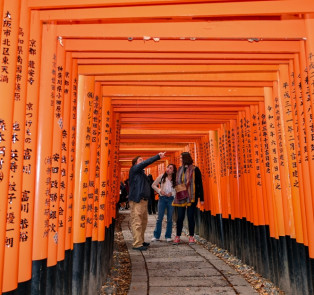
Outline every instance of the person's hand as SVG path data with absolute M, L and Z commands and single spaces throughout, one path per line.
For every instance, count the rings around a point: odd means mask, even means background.
M 161 195 L 165 196 L 166 195 L 164 191 L 162 189 L 160 192 Z
M 159 153 L 160 159 L 161 159 L 165 157 L 165 153 L 167 152 L 161 152 Z
M 170 197 L 172 196 L 172 193 L 168 193 L 167 196 Z

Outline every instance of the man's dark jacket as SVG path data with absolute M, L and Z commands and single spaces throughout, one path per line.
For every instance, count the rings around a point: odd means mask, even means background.
M 133 201 L 139 203 L 141 199 L 148 199 L 150 195 L 150 188 L 151 186 L 148 178 L 143 169 L 154 162 L 160 159 L 159 153 L 158 155 L 157 155 L 131 167 L 130 171 L 129 172 L 129 184 L 130 188 L 129 193 L 129 201 Z

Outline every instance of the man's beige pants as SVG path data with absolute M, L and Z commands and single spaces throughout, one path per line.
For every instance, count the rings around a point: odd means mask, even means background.
M 147 225 L 148 217 L 147 200 L 141 200 L 140 203 L 135 203 L 137 202 L 131 201 L 129 202 L 131 213 L 130 211 L 131 223 L 131 228 L 133 236 L 133 247 L 137 248 L 142 246 L 144 241 L 144 235 Z

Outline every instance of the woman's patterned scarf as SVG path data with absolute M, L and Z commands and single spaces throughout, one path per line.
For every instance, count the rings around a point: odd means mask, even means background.
M 182 166 L 178 169 L 176 181 L 177 184 L 182 184 L 183 182 L 186 186 L 187 184 L 188 194 L 188 198 L 181 200 L 174 199 L 173 206 L 178 206 L 182 207 L 186 206 L 190 206 L 192 202 L 195 202 L 195 172 L 194 174 L 195 167 L 194 165 L 190 165 L 184 170 L 185 166 Z

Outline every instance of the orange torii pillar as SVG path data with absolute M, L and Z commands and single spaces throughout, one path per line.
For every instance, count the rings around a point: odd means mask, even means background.
M 42 50 L 41 60 L 40 79 L 38 115 L 36 158 L 36 180 L 34 206 L 34 221 L 33 244 L 33 265 L 32 270 L 33 286 L 34 290 L 41 290 L 46 288 L 46 284 L 45 280 L 39 279 L 47 270 L 48 246 L 48 238 L 50 230 L 56 230 L 53 226 L 49 227 L 50 211 L 50 191 L 53 184 L 51 181 L 52 161 L 53 129 L 55 94 L 56 66 L 56 52 L 57 46 L 55 36 L 55 25 L 43 25 L 43 36 L 46 45 Z
M 23 176 L 22 183 L 21 206 L 21 234 L 24 238 L 20 241 L 19 254 L 19 275 L 18 282 L 21 283 L 21 288 L 27 292 L 32 275 L 33 225 L 34 211 L 35 189 L 37 136 L 38 105 L 40 78 L 41 38 L 41 28 L 38 16 L 38 12 L 31 12 L 29 24 L 22 26 L 25 38 L 29 37 L 29 42 L 25 41 L 26 49 L 23 53 L 28 52 L 28 66 L 25 65 L 27 72 L 25 74 L 27 82 L 26 97 L 25 122 L 24 150 L 23 163 Z M 24 14 L 20 17 L 22 21 L 27 14 Z M 24 2 L 23 1 L 22 6 L 23 9 Z
M 13 1 L 3 1 L 0 3 L 1 11 L 1 46 L 0 44 L 1 56 L 0 93 L 2 99 L 2 106 L 0 112 L 0 193 L 1 197 L 0 230 L 1 241 L 0 252 L 0 288 L 6 290 L 17 285 L 18 269 L 18 260 L 15 259 L 15 267 L 12 274 L 13 278 L 4 285 L 3 276 L 5 270 L 3 267 L 5 262 L 10 256 L 18 253 L 19 241 L 19 229 L 15 225 L 19 225 L 19 220 L 20 212 L 11 211 L 18 206 L 18 201 L 16 196 L 12 190 L 12 186 L 15 182 L 10 181 L 10 174 L 15 173 L 20 177 L 22 172 L 21 162 L 18 171 L 14 158 L 12 161 L 12 149 L 15 149 L 14 144 L 19 140 L 14 132 L 18 132 L 17 124 L 18 125 L 24 122 L 18 122 L 14 126 L 13 117 L 13 111 L 15 103 L 15 91 L 16 73 L 17 57 L 19 21 L 20 15 L 20 1 L 15 0 Z M 15 160 L 18 157 L 22 158 L 22 152 L 19 148 L 20 153 L 15 155 Z M 16 105 L 21 105 L 24 103 L 16 101 Z M 17 220 L 15 220 L 15 213 L 17 214 Z M 6 265 L 9 265 L 7 260 Z
M 101 100 L 101 123 L 100 121 L 101 128 L 100 141 L 101 145 L 100 150 L 99 195 L 98 222 L 98 241 L 99 249 L 97 255 L 97 261 L 106 261 L 102 264 L 98 263 L 97 266 L 98 279 L 100 283 L 99 286 L 103 283 L 108 269 L 105 263 L 110 259 L 113 245 L 114 230 L 111 218 L 112 214 L 110 210 L 110 187 L 111 181 L 110 177 L 111 165 L 111 155 L 113 146 L 112 141 L 113 120 L 111 98 L 109 97 L 103 96 L 102 90 L 96 87 L 97 92 Z
M 61 283 L 60 289 L 65 293 L 69 293 L 71 284 L 71 276 L 68 271 L 71 267 L 71 248 L 68 244 L 68 237 L 70 233 L 67 230 L 68 221 L 72 215 L 67 211 L 68 207 L 72 205 L 70 198 L 72 195 L 74 166 L 72 169 L 71 156 L 71 127 L 76 124 L 76 122 L 72 123 L 72 119 L 74 114 L 72 107 L 73 88 L 75 82 L 72 78 L 73 74 L 76 78 L 77 73 L 72 73 L 73 63 L 70 52 L 65 55 L 64 68 L 59 68 L 58 72 L 57 87 L 57 91 L 59 92 L 61 87 L 63 94 L 63 126 L 61 144 L 61 152 L 60 157 L 61 161 L 60 166 L 60 188 L 58 226 L 58 238 L 57 259 L 59 266 L 58 268 L 56 281 Z M 60 76 L 62 76 L 62 85 L 60 88 Z M 58 49 L 62 51 L 60 45 Z M 59 62 L 57 67 L 60 67 Z
M 86 221 L 88 198 L 89 168 L 90 170 L 90 151 L 92 116 L 92 108 L 94 96 L 94 85 L 95 87 L 94 77 L 90 76 L 84 76 L 80 75 L 78 82 L 77 122 L 75 158 L 75 180 L 74 189 L 73 212 L 73 224 L 74 228 L 73 237 L 73 267 L 72 292 L 75 294 L 79 294 L 82 292 L 84 280 L 84 265 L 82 268 L 82 258 L 84 258 L 86 237 Z

